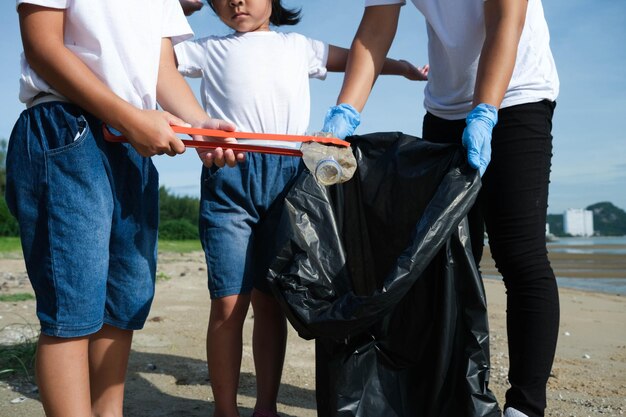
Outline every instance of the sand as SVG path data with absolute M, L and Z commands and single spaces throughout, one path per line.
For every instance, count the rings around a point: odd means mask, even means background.
M 206 271 L 202 254 L 196 252 L 186 254 L 160 253 L 157 292 L 149 320 L 144 330 L 136 332 L 128 372 L 125 411 L 126 417 L 159 416 L 211 416 L 213 407 L 205 360 L 205 336 L 208 319 L 209 300 L 205 277 Z M 622 416 L 626 411 L 626 303 L 622 296 L 561 289 L 561 326 L 556 358 L 549 384 L 547 416 Z M 283 381 L 279 398 L 279 413 L 285 417 L 316 417 L 314 385 L 314 343 L 299 338 L 292 330 L 289 337 Z M 492 356 L 492 389 L 502 404 L 507 384 L 508 356 L 506 346 L 504 286 L 497 280 L 486 280 L 485 285 L 488 299 Z M 35 386 L 21 378 L 10 378 L 0 375 L 0 417 L 39 417 L 44 415 Z M 34 301 L 0 302 L 0 343 L 6 343 L 22 334 L 34 335 L 37 327 Z M 241 416 L 249 416 L 254 403 L 254 375 L 250 339 L 252 316 L 245 323 L 245 341 L 239 400 Z M 31 292 L 24 270 L 23 261 L 17 257 L 13 259 L 0 259 L 0 293 Z M 494 268 L 486 261 L 484 269 Z

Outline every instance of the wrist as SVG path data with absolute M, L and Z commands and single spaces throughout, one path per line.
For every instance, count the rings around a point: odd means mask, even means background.
M 191 125 L 191 127 L 197 128 L 201 128 L 209 124 L 210 124 L 212 119 L 205 114 L 206 117 L 202 117 L 202 118 L 198 117 L 194 118 L 190 118 L 189 120 L 185 119 L 185 121 Z
M 466 118 L 466 122 L 468 125 L 473 121 L 478 119 L 488 124 L 492 128 L 495 126 L 498 120 L 498 111 L 497 107 L 487 103 L 480 103 L 470 111 Z
M 347 103 L 341 103 L 331 108 L 331 112 L 337 114 L 341 114 L 352 126 L 357 127 L 360 123 L 360 113 L 351 105 Z
M 411 65 L 408 61 L 404 60 L 402 60 L 398 61 L 401 63 L 402 67 L 401 66 L 402 70 L 401 75 L 405 77 L 405 78 L 409 78 L 409 77 L 411 73 Z
M 110 120 L 107 124 L 125 135 L 127 135 L 134 130 L 136 125 L 140 124 L 143 116 L 143 110 L 129 104 L 129 103 L 125 103 L 116 111 L 112 111 L 111 114 Z

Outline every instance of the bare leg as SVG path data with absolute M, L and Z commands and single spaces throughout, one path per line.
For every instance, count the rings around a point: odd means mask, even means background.
M 276 412 L 277 397 L 281 379 L 286 347 L 287 334 L 286 319 L 276 299 L 270 294 L 266 294 L 257 290 L 253 290 L 252 297 L 252 304 L 254 312 L 253 351 L 257 384 L 257 399 L 255 408 L 259 410 L 270 410 Z
M 123 405 L 125 380 L 133 333 L 132 331 L 125 330 L 105 325 L 99 332 L 91 336 L 89 344 L 89 360 L 92 406 L 92 412 L 94 416 L 123 417 Z
M 88 357 L 88 337 L 68 339 L 48 336 L 41 334 L 39 339 L 36 357 L 36 376 L 41 400 L 47 417 L 62 417 L 69 416 L 86 417 L 91 416 L 91 410 Z
M 243 326 L 250 301 L 250 295 L 234 295 L 212 300 L 207 336 L 207 359 L 212 390 L 215 403 L 214 417 L 239 417 L 237 406 L 237 394 L 240 372 L 242 353 L 242 336 Z

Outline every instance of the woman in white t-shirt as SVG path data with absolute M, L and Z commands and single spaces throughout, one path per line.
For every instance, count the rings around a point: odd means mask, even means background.
M 254 311 L 253 349 L 257 383 L 257 398 L 254 417 L 276 417 L 276 403 L 283 365 L 287 332 L 285 317 L 270 291 L 266 278 L 269 263 L 273 258 L 273 235 L 278 219 L 270 217 L 273 208 L 280 204 L 290 185 L 302 169 L 301 159 L 288 156 L 249 153 L 245 161 L 231 170 L 206 165 L 202 171 L 200 224 L 200 236 L 206 256 L 210 294 L 212 299 L 207 338 L 207 355 L 216 417 L 237 416 L 237 393 L 242 351 L 242 329 L 250 302 Z M 221 37 L 213 36 L 182 43 L 175 48 L 179 71 L 187 77 L 201 77 L 201 99 L 207 114 L 233 122 L 241 131 L 303 135 L 308 128 L 310 108 L 309 78 L 325 79 L 327 71 L 344 71 L 348 51 L 295 33 L 283 33 L 270 30 L 270 26 L 295 25 L 300 19 L 300 11 L 286 9 L 276 0 L 250 0 L 244 1 L 212 0 L 209 4 L 225 24 L 235 30 L 233 34 Z M 383 73 L 402 75 L 411 80 L 426 80 L 427 68 L 417 68 L 407 62 L 387 59 Z
M 549 45 L 549 35 L 540 0 L 412 0 L 426 18 L 430 69 L 424 102 L 427 112 L 423 122 L 423 138 L 430 141 L 462 143 L 467 149 L 469 164 L 483 175 L 481 192 L 477 203 L 469 214 L 471 239 L 476 265 L 480 263 L 485 225 L 492 255 L 503 278 L 507 291 L 507 322 L 510 364 L 509 379 L 511 386 L 506 395 L 505 416 L 543 416 L 546 405 L 546 385 L 554 358 L 559 324 L 559 302 L 556 281 L 547 256 L 545 228 L 552 145 L 552 118 L 560 83 Z M 406 0 L 365 0 L 366 9 L 351 52 L 351 58 L 337 106 L 330 108 L 322 128 L 342 138 L 352 133 L 358 124 L 359 111 L 364 107 L 378 71 L 395 35 L 400 9 Z

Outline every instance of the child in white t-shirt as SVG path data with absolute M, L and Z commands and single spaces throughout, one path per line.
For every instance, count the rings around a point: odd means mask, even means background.
M 158 176 L 149 156 L 165 153 L 172 155 L 184 152 L 184 146 L 169 126 L 186 124 L 179 116 L 196 126 L 235 130 L 230 123 L 209 119 L 175 66 L 172 44 L 193 35 L 177 0 L 89 1 L 51 0 L 17 0 L 24 52 L 19 97 L 27 106 L 13 128 L 7 156 L 7 203 L 20 224 L 21 240 L 28 275 L 35 292 L 41 329 L 36 356 L 36 375 L 41 401 L 47 416 L 123 416 L 124 383 L 133 331 L 143 327 L 154 293 L 158 215 Z M 107 143 L 102 137 L 103 122 L 126 135 L 131 144 Z M 212 155 L 215 163 L 235 165 L 234 153 L 217 151 Z M 155 110 L 158 103 L 171 113 Z
M 301 158 L 252 153 L 237 167 L 226 170 L 210 167 L 203 167 L 201 191 L 200 235 L 206 257 L 210 292 L 212 300 L 207 337 L 207 353 L 211 384 L 214 396 L 216 417 L 238 416 L 237 396 L 242 350 L 242 328 L 250 302 L 254 310 L 253 349 L 257 381 L 257 400 L 253 417 L 274 417 L 284 358 L 287 334 L 285 317 L 266 283 L 267 270 L 273 257 L 272 242 L 277 219 L 270 216 L 271 209 L 280 204 L 291 184 L 302 169 Z M 300 12 L 284 8 L 280 1 L 264 0 L 228 1 L 214 0 L 208 3 L 225 24 L 236 31 L 232 35 L 220 37 L 212 36 L 182 43 L 175 47 L 179 71 L 187 77 L 202 77 L 201 100 L 208 114 L 235 123 L 240 131 L 304 135 L 308 127 L 310 108 L 309 78 L 325 79 L 327 71 L 345 71 L 348 51 L 295 33 L 282 33 L 271 30 L 270 25 L 295 25 L 300 19 Z M 383 73 L 403 75 L 412 80 L 426 80 L 428 68 L 417 68 L 407 62 L 388 59 Z

